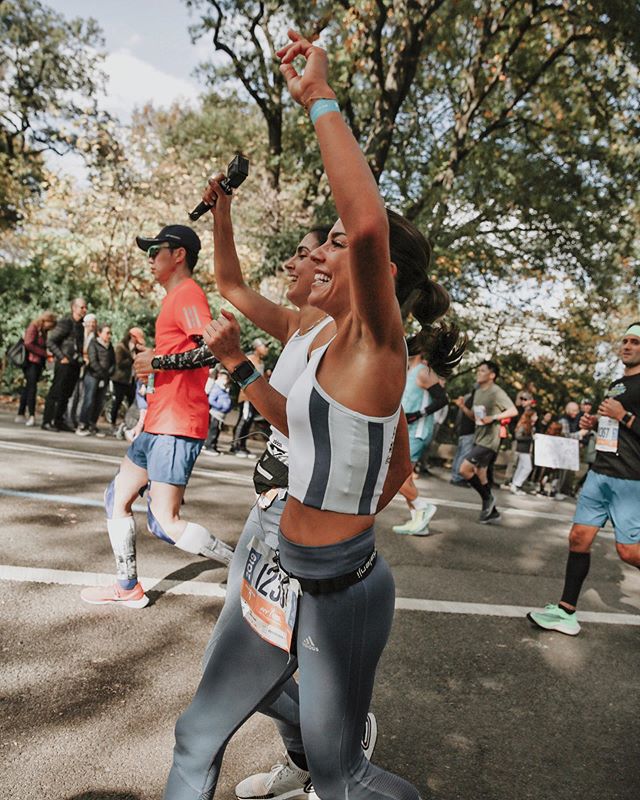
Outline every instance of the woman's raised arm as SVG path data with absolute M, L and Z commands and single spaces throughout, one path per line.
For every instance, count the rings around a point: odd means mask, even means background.
M 239 311 L 259 328 L 280 341 L 285 343 L 298 326 L 299 312 L 284 307 L 272 302 L 253 289 L 245 282 L 236 249 L 231 216 L 231 206 L 232 198 L 224 192 L 219 182 L 223 175 L 219 175 L 209 181 L 209 185 L 203 196 L 203 201 L 213 205 L 212 212 L 214 219 L 213 231 L 214 239 L 214 269 L 217 286 L 221 295 Z
M 389 227 L 385 207 L 371 170 L 358 144 L 339 111 L 333 91 L 328 84 L 328 69 L 326 52 L 291 30 L 287 33 L 291 41 L 276 54 L 281 58 L 281 69 L 293 99 L 309 111 L 314 124 L 324 165 L 338 213 L 344 227 L 350 254 L 351 283 L 352 289 L 351 306 L 354 316 L 360 319 L 370 336 L 381 343 L 394 342 L 402 331 L 400 312 L 394 313 L 397 306 L 389 250 Z M 303 57 L 306 62 L 303 74 L 299 74 L 292 64 L 297 57 Z

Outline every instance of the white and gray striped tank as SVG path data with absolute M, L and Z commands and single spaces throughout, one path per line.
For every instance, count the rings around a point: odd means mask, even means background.
M 298 329 L 286 343 L 277 361 L 269 380 L 270 385 L 281 394 L 287 397 L 292 386 L 306 368 L 309 356 L 309 347 L 320 331 L 333 321 L 331 317 L 325 317 L 301 335 Z M 271 434 L 267 444 L 268 451 L 284 464 L 288 464 L 288 456 L 289 442 L 287 436 L 271 425 Z
M 320 509 L 359 515 L 374 514 L 384 485 L 391 456 L 400 409 L 389 417 L 370 417 L 343 406 L 328 395 L 319 385 L 316 376 L 318 366 L 327 348 L 328 343 L 312 352 L 306 369 L 291 388 L 287 402 L 287 415 L 289 431 L 289 493 L 304 504 Z

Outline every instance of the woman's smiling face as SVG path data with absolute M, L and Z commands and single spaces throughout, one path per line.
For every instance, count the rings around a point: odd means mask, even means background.
M 312 252 L 310 258 L 314 265 L 313 281 L 309 298 L 310 304 L 321 309 L 335 318 L 349 309 L 350 299 L 349 245 L 342 221 L 338 219 L 331 229 L 327 241 Z
M 311 252 L 319 246 L 320 240 L 314 231 L 306 235 L 297 246 L 295 254 L 285 262 L 284 267 L 289 279 L 289 286 L 287 290 L 287 299 L 299 308 L 307 303 L 314 276 L 315 265 L 309 256 Z

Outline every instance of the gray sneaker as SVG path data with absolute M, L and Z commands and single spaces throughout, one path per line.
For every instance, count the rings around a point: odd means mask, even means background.
M 201 550 L 199 554 L 204 557 L 221 562 L 226 565 L 230 564 L 235 550 L 217 537 L 212 536 L 206 546 Z
M 313 790 L 310 778 L 309 772 L 296 767 L 286 753 L 283 761 L 274 765 L 268 773 L 257 773 L 240 782 L 235 789 L 235 793 L 238 800 L 263 800 L 267 798 L 271 800 L 286 800 L 297 797 L 308 797 Z
M 485 522 L 489 520 L 496 509 L 496 503 L 495 499 L 491 493 L 488 499 L 483 502 L 482 510 L 479 517 L 479 522 Z
M 309 772 L 296 767 L 286 753 L 283 761 L 273 766 L 269 773 L 258 773 L 249 777 L 236 785 L 235 793 L 238 800 L 284 800 L 296 797 L 305 797 L 309 800 L 319 800 L 311 781 Z M 377 723 L 374 713 L 368 712 L 361 743 L 365 757 L 369 760 L 375 748 L 377 738 Z

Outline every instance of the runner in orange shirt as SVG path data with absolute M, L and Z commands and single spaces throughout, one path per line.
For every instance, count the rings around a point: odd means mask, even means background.
M 135 546 L 135 524 L 132 512 L 133 501 L 149 486 L 147 505 L 147 528 L 151 533 L 187 552 L 212 558 L 228 565 L 234 551 L 200 524 L 180 520 L 180 510 L 185 488 L 197 457 L 207 436 L 209 415 L 208 402 L 204 389 L 209 365 L 216 362 L 203 344 L 202 333 L 212 318 L 203 289 L 191 277 L 201 246 L 199 238 L 191 228 L 180 225 L 165 226 L 154 239 L 135 238 L 139 248 L 147 252 L 154 279 L 167 291 L 156 324 L 155 346 L 162 356 L 155 356 L 152 348 L 139 353 L 135 362 L 136 374 L 141 378 L 154 372 L 153 391 L 150 386 L 147 393 L 148 406 L 143 432 L 133 441 L 114 479 L 104 492 L 109 537 L 116 560 L 117 580 L 111 587 L 88 587 L 80 594 L 84 601 L 94 604 L 114 603 L 142 609 L 149 601 L 138 581 Z

